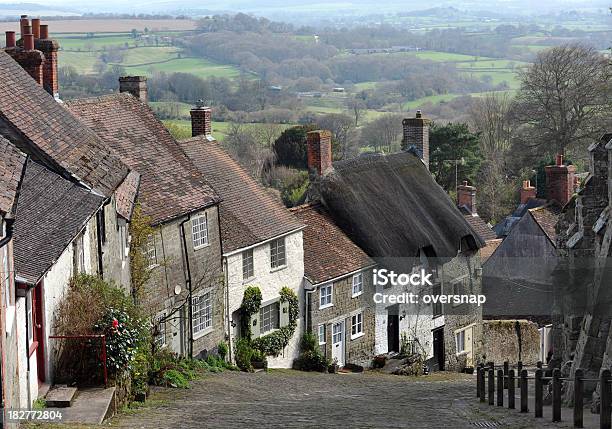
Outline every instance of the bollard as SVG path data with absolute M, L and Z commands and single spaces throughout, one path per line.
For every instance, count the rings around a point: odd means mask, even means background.
M 522 361 L 518 361 L 517 364 L 517 370 L 516 374 L 517 378 L 517 386 L 519 389 L 520 392 L 521 384 L 521 376 L 523 368 L 523 364 Z
M 560 369 L 556 368 L 553 372 L 552 383 L 552 422 L 561 422 L 561 390 Z
M 515 385 L 514 370 L 510 369 L 508 373 L 508 408 L 511 409 L 515 409 Z
M 488 376 L 488 404 L 490 405 L 494 405 L 495 385 L 495 383 L 494 376 L 495 378 L 494 365 L 492 361 L 489 365 Z
M 542 379 L 543 373 L 542 369 L 537 369 L 535 375 L 535 418 L 543 418 L 543 384 Z
M 486 401 L 485 394 L 485 373 L 486 369 L 483 365 L 480 369 L 479 373 L 480 383 L 480 395 L 479 393 L 480 402 L 484 402 Z
M 497 371 L 497 406 L 503 407 L 504 390 L 503 385 L 504 385 L 503 381 L 504 379 L 503 372 L 502 368 Z
M 481 367 L 480 363 L 477 367 L 476 372 L 476 397 L 479 398 L 480 396 L 480 377 Z
M 537 369 L 542 369 L 543 367 L 543 363 L 542 361 L 538 361 L 536 364 Z
M 573 412 L 574 420 L 574 428 L 583 428 L 583 418 L 584 396 L 584 383 L 583 379 L 584 377 L 582 369 L 576 369 L 575 373 L 574 382 L 574 408 Z
M 508 361 L 504 361 L 503 367 L 504 375 L 504 389 L 507 389 L 508 387 L 508 379 L 507 379 L 509 372 L 509 363 Z
M 606 369 L 601 372 L 600 379 L 600 398 L 601 402 L 600 419 L 600 429 L 611 429 L 612 424 L 611 407 L 612 394 L 611 389 L 610 381 L 611 375 L 610 370 Z
M 521 406 L 520 413 L 528 413 L 528 382 L 527 378 L 528 374 L 527 370 L 522 370 L 520 374 L 520 393 L 521 397 L 520 398 Z

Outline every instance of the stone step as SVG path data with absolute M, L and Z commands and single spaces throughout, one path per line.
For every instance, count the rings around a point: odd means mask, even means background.
M 59 386 L 55 386 L 51 388 L 45 397 L 46 406 L 49 408 L 63 408 L 70 407 L 76 397 L 77 393 L 77 387 L 70 387 L 63 385 Z

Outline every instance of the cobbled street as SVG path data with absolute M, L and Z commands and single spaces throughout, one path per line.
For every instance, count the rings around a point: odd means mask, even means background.
M 521 428 L 562 427 L 541 420 L 536 422 L 531 414 L 523 415 L 515 411 L 479 404 L 475 396 L 474 376 L 445 373 L 419 378 L 400 377 L 375 373 L 334 375 L 278 370 L 267 373 L 248 374 L 236 372 L 209 375 L 193 383 L 191 390 L 161 389 L 152 396 L 151 406 L 115 417 L 110 425 L 120 428 L 206 428 L 331 427 L 354 428 Z

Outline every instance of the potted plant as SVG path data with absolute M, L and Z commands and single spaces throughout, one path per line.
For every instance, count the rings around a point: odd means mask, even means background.
M 340 367 L 339 366 L 337 358 L 334 358 L 329 368 L 328 372 L 333 374 L 337 374 L 339 370 Z

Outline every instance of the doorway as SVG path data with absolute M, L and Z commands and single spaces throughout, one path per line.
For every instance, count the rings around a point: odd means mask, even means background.
M 399 320 L 399 318 L 397 306 L 388 308 L 387 323 L 387 332 L 388 348 L 388 352 L 399 352 L 400 350 Z
M 28 323 L 32 322 L 33 344 L 36 349 L 37 372 L 39 385 L 46 381 L 45 368 L 44 346 L 45 342 L 44 327 L 43 323 L 44 319 L 43 314 L 43 283 L 39 282 L 31 292 L 32 306 L 31 320 Z
M 343 367 L 345 362 L 344 361 L 345 352 L 344 339 L 344 321 L 343 321 L 332 324 L 332 360 L 336 360 L 339 366 Z
M 432 331 L 433 337 L 433 360 L 435 365 L 434 370 L 443 371 L 445 366 L 444 345 L 444 328 L 440 327 Z

